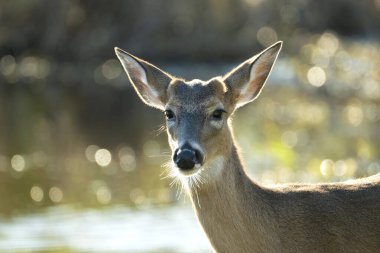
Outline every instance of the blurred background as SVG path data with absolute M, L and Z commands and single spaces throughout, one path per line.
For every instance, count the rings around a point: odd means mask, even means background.
M 117 46 L 151 62 L 174 75 L 190 79 L 195 78 L 206 79 L 223 74 L 236 65 L 278 40 L 284 40 L 284 47 L 260 98 L 234 115 L 234 132 L 241 147 L 251 176 L 262 183 L 338 181 L 380 173 L 380 0 L 322 0 L 318 1 L 302 0 L 283 1 L 267 0 L 197 0 L 193 1 L 163 0 L 154 1 L 8 0 L 0 0 L 0 252 L 212 252 L 195 218 L 187 197 L 179 196 L 176 187 L 170 187 L 161 165 L 171 158 L 165 132 L 159 131 L 165 119 L 161 113 L 144 105 L 134 92 L 113 52 L 113 47 Z

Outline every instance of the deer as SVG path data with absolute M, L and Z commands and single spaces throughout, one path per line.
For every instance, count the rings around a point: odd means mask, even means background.
M 197 218 L 215 252 L 240 252 L 244 253 L 261 252 L 269 253 L 280 252 L 380 252 L 380 173 L 369 177 L 334 183 L 296 183 L 268 185 L 262 185 L 250 177 L 244 168 L 240 152 L 232 133 L 231 115 L 239 108 L 255 100 L 260 94 L 282 47 L 282 41 L 279 41 L 239 65 L 226 74 L 204 81 L 197 79 L 189 81 L 170 75 L 152 64 L 116 47 L 115 52 L 136 92 L 144 103 L 165 113 L 169 146 L 172 150 L 171 163 L 171 170 L 183 185 L 190 198 Z

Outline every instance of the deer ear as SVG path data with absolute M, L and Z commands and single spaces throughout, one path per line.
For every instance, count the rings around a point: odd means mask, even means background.
M 127 74 L 129 79 L 142 101 L 148 105 L 159 109 L 163 110 L 166 102 L 166 94 L 167 88 L 173 78 L 168 74 L 161 70 L 157 67 L 124 51 L 119 48 L 115 48 L 115 52 L 123 67 Z
M 228 73 L 223 77 L 224 82 L 228 85 L 232 92 L 233 99 L 233 103 L 235 103 L 235 108 L 240 107 L 252 101 L 259 96 L 260 93 L 265 84 L 265 82 L 271 71 L 273 65 L 280 51 L 283 43 L 279 41 L 266 49 L 257 55 L 251 58 L 244 62 Z

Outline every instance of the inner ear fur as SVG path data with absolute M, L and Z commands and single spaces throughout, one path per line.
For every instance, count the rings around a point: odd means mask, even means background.
M 223 77 L 223 81 L 228 85 L 232 93 L 233 98 L 236 108 L 240 107 L 252 101 L 257 98 L 262 90 L 274 64 L 282 46 L 282 42 L 280 41 L 272 45 L 267 48 L 260 53 L 247 60 L 232 70 Z
M 128 76 L 129 80 L 144 103 L 150 106 L 163 110 L 167 99 L 167 89 L 169 85 L 173 78 L 171 75 L 165 72 L 154 65 L 131 54 L 126 52 L 119 48 L 115 48 L 115 52 L 123 67 Z

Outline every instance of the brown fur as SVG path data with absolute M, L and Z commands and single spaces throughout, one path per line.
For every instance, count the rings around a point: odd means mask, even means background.
M 191 188 L 191 195 L 198 218 L 216 251 L 223 252 L 380 252 L 380 174 L 364 179 L 357 180 L 347 183 L 291 185 L 283 185 L 270 188 L 263 187 L 248 178 L 244 171 L 232 139 L 232 148 L 225 153 L 226 160 L 220 176 L 198 190 Z
M 255 99 L 262 89 L 281 48 L 281 43 L 277 43 L 256 56 L 244 62 L 225 76 L 212 79 L 206 82 L 198 80 L 188 82 L 170 76 L 152 65 L 118 49 L 116 52 L 136 90 L 145 103 L 155 107 L 172 111 L 176 116 L 175 121 L 168 121 L 168 129 L 169 143 L 173 151 L 186 141 L 201 150 L 206 158 L 201 168 L 194 168 L 190 175 L 181 173 L 174 165 L 173 170 L 183 183 L 191 197 L 196 214 L 214 249 L 218 252 L 333 252 L 380 252 L 380 174 L 367 178 L 342 183 L 277 185 L 269 188 L 257 184 L 246 175 L 232 135 L 230 115 L 239 107 Z M 212 113 L 218 109 L 227 111 L 221 120 L 212 119 Z M 192 184 L 198 178 L 199 184 Z

